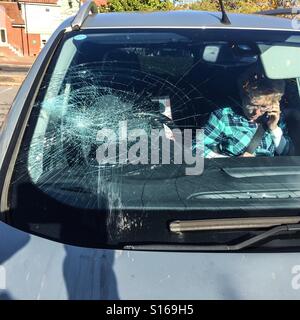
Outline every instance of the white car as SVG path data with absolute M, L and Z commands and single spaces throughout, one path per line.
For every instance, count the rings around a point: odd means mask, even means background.
M 88 2 L 81 7 L 77 16 L 67 19 L 53 34 L 31 68 L 14 101 L 0 135 L 0 215 L 0 299 L 279 299 L 300 299 L 300 144 L 299 140 L 300 108 L 300 32 L 294 28 L 291 20 L 260 15 L 229 14 L 227 18 L 221 13 L 185 11 L 142 13 L 117 13 L 97 14 L 93 2 Z M 179 162 L 175 150 L 179 145 L 177 134 L 187 129 L 194 144 L 195 132 L 203 127 L 214 110 L 238 102 L 237 79 L 246 69 L 260 64 L 269 79 L 282 79 L 285 83 L 285 93 L 281 105 L 294 149 L 293 153 L 283 156 L 241 158 L 231 157 L 197 160 L 186 146 L 181 150 L 190 161 Z M 156 150 L 161 151 L 167 141 L 170 147 L 170 159 L 163 154 L 152 158 Z M 159 131 L 163 142 L 150 145 L 151 133 Z

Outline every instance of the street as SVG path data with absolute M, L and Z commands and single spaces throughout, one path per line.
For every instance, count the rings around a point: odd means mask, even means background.
M 0 86 L 19 86 L 23 81 L 29 69 L 29 66 L 11 65 L 0 65 Z
M 25 65 L 1 64 L 0 67 L 0 129 L 2 125 L 6 115 L 20 86 L 26 75 L 30 67 Z
M 19 86 L 0 86 L 0 129 L 2 125 L 6 115 L 10 107 L 17 92 L 19 88 Z

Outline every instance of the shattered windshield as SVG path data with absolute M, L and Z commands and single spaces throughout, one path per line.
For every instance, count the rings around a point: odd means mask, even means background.
M 300 204 L 299 129 L 300 114 L 299 85 L 300 69 L 298 59 L 300 37 L 287 32 L 231 30 L 144 30 L 84 31 L 67 33 L 51 61 L 38 90 L 17 159 L 10 190 L 14 224 L 52 238 L 72 242 L 76 237 L 68 229 L 76 226 L 88 243 L 119 243 L 127 237 L 138 240 L 140 236 L 153 240 L 153 228 L 158 228 L 157 236 L 171 241 L 165 222 L 182 218 L 213 218 L 217 213 L 225 217 L 279 212 L 298 210 Z M 36 200 L 29 204 L 30 197 Z

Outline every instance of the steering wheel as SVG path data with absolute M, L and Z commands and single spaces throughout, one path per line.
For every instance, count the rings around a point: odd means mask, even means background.
M 88 121 L 86 126 L 73 125 L 78 123 L 77 119 L 75 119 L 75 123 L 73 123 L 72 117 L 69 116 L 64 119 L 62 125 L 62 130 L 63 134 L 62 141 L 67 161 L 70 167 L 78 164 L 81 165 L 90 165 L 94 161 L 96 156 L 97 144 L 95 141 L 97 135 L 97 131 L 101 130 L 101 119 L 99 122 L 93 115 L 98 113 L 89 112 L 89 107 L 85 111 L 82 107 L 82 112 L 78 112 L 78 106 L 75 113 L 78 113 L 84 120 L 85 116 L 88 120 L 92 117 L 91 121 Z M 146 95 L 142 96 L 129 95 L 128 103 L 132 105 L 132 117 L 129 112 L 128 119 L 128 127 L 132 126 L 132 129 L 136 129 L 139 127 L 149 131 L 153 128 L 164 129 L 164 125 L 172 130 L 178 128 L 172 119 L 159 112 L 159 105 Z M 115 96 L 117 100 L 120 98 L 118 91 L 113 92 L 104 87 L 102 88 L 97 88 L 97 92 L 98 96 Z M 112 117 L 112 123 L 120 117 L 120 121 L 127 119 L 122 119 L 123 115 L 120 111 L 113 119 Z M 114 127 L 113 123 L 107 125 Z M 99 112 L 104 112 L 104 110 L 99 110 Z M 73 114 L 71 110 L 70 115 Z M 120 109 L 122 106 L 120 103 Z M 152 110 L 158 110 L 156 112 Z
M 136 114 L 140 116 L 141 115 L 148 116 L 151 124 L 155 127 L 162 128 L 164 124 L 165 125 L 171 129 L 178 129 L 178 127 L 173 120 L 168 117 L 164 114 L 163 113 L 145 112 L 140 112 Z

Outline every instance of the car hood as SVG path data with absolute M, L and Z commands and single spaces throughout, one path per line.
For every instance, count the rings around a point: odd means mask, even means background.
M 152 252 L 92 249 L 65 245 L 30 235 L 0 222 L 0 299 L 266 299 L 298 299 L 300 295 L 300 253 L 194 253 L 172 252 Z

